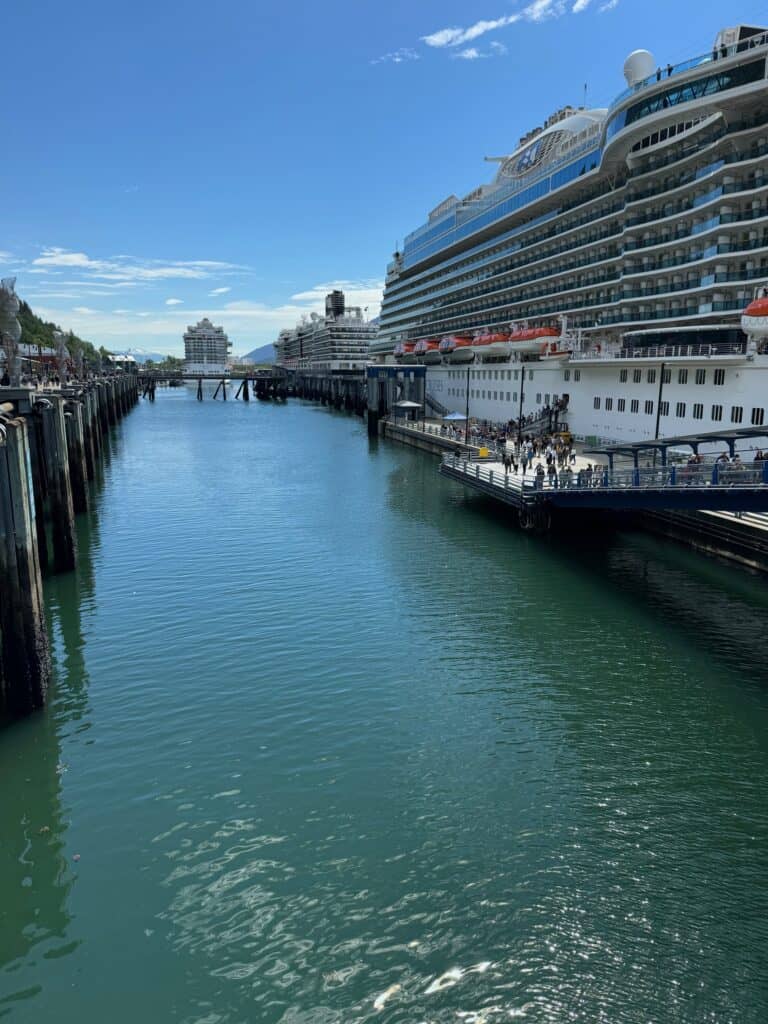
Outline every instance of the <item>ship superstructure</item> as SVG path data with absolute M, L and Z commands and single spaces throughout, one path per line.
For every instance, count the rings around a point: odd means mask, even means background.
M 461 199 L 451 195 L 410 235 L 387 269 L 379 337 L 371 352 L 378 359 L 428 363 L 427 389 L 449 408 L 464 411 L 468 389 L 473 417 L 505 422 L 567 397 L 571 427 L 580 435 L 618 440 L 717 429 L 727 423 L 762 424 L 768 402 L 768 355 L 739 328 L 742 312 L 768 277 L 768 31 L 742 25 L 720 31 L 711 50 L 680 64 L 659 66 L 648 51 L 634 51 L 624 64 L 627 86 L 608 108 L 559 110 L 545 125 L 526 134 L 512 153 L 499 159 L 496 177 Z
M 283 329 L 275 343 L 277 364 L 290 369 L 303 369 L 323 371 L 344 370 L 361 370 L 367 362 L 370 344 L 377 336 L 377 324 L 364 318 L 364 311 L 359 307 L 347 307 L 343 291 L 335 290 L 326 296 L 324 317 L 314 313 L 304 318 L 292 329 Z

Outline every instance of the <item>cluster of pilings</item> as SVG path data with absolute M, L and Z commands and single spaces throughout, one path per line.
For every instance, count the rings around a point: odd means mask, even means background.
M 317 402 L 339 410 L 344 409 L 364 417 L 367 406 L 367 387 L 364 374 L 335 372 L 321 373 L 297 373 L 294 392 L 299 397 Z
M 94 479 L 105 448 L 108 432 L 138 401 L 137 378 L 125 375 L 66 385 L 55 391 L 32 391 L 27 388 L 0 388 L 0 717 L 24 715 L 44 705 L 50 674 L 50 659 L 42 596 L 42 575 L 44 571 L 63 572 L 74 570 L 78 561 L 75 516 L 88 510 L 89 492 L 88 483 Z

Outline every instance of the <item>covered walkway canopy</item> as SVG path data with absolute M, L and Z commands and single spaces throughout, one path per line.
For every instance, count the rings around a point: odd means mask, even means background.
M 733 459 L 737 440 L 760 438 L 768 439 L 768 425 L 764 426 L 736 427 L 719 431 L 642 440 L 635 442 L 621 442 L 600 447 L 591 447 L 585 450 L 585 454 L 607 456 L 610 468 L 613 469 L 613 460 L 616 455 L 631 457 L 637 469 L 641 454 L 652 451 L 661 453 L 661 465 L 667 465 L 667 453 L 670 448 L 689 447 L 697 454 L 701 444 L 722 443 L 728 447 L 729 453 Z

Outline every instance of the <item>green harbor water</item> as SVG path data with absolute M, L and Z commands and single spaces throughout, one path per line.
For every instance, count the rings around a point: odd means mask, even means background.
M 135 409 L 113 433 L 107 464 L 79 533 L 81 556 L 78 573 L 46 581 L 56 675 L 48 711 L 0 731 L 0 1020 L 29 1024 L 219 1024 L 492 1023 L 517 1019 L 535 1024 L 764 1024 L 768 1017 L 768 667 L 766 657 L 766 581 L 642 535 L 575 532 L 549 540 L 520 533 L 493 504 L 437 477 L 432 457 L 367 438 L 362 420 L 306 404 L 195 402 L 193 389 L 177 389 Z

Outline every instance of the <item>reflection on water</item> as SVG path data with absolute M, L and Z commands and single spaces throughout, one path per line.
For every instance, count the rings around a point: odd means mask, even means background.
M 79 578 L 57 578 L 47 587 L 60 677 L 51 711 L 3 735 L 0 757 L 12 802 L 2 846 L 0 994 L 25 996 L 0 1005 L 12 1020 L 239 1022 L 491 1022 L 497 1020 L 634 1022 L 656 1020 L 763 1023 L 768 1005 L 765 787 L 768 780 L 768 681 L 758 642 L 766 601 L 761 580 L 643 536 L 582 529 L 547 539 L 520 533 L 495 506 L 436 476 L 436 462 L 421 453 L 366 439 L 362 422 L 304 404 L 203 403 L 179 388 L 129 416 L 104 481 Z

